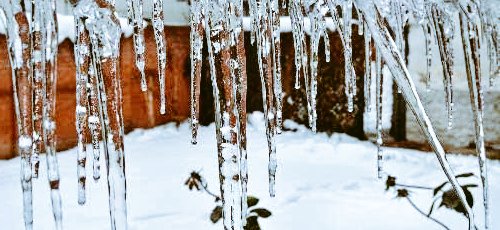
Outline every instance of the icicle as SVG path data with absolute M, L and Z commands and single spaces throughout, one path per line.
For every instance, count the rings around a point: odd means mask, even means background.
M 453 51 L 451 42 L 453 37 L 453 26 L 454 26 L 451 22 L 451 17 L 447 11 L 436 4 L 432 4 L 430 7 L 430 13 L 432 20 L 434 24 L 436 35 L 441 56 L 441 61 L 443 68 L 443 82 L 445 87 L 446 97 L 446 101 L 448 116 L 448 126 L 449 130 L 452 126 L 453 118 L 453 98 L 452 83 L 454 62 L 453 61 Z
M 316 109 L 317 99 L 316 100 L 317 92 L 317 88 L 318 66 L 319 61 L 318 57 L 319 53 L 319 43 L 322 35 L 327 36 L 325 21 L 325 19 L 322 11 L 323 4 L 322 0 L 321 2 L 315 2 L 307 8 L 313 9 L 308 13 L 311 24 L 310 51 L 310 70 L 311 74 L 306 79 L 306 88 L 308 101 L 309 123 L 311 128 L 313 132 L 316 132 L 316 127 L 317 113 Z
M 380 51 L 384 59 L 387 66 L 391 72 L 394 79 L 400 88 L 405 99 L 409 107 L 413 112 L 427 139 L 434 150 L 443 170 L 456 192 L 462 204 L 469 219 L 469 225 L 470 229 L 475 228 L 474 215 L 471 208 L 467 203 L 465 195 L 452 170 L 445 156 L 445 152 L 436 135 L 429 118 L 426 113 L 420 100 L 414 84 L 403 59 L 389 33 L 382 20 L 380 15 L 376 11 L 372 1 L 356 0 L 357 5 L 360 9 L 371 32 L 378 51 Z
M 43 5 L 45 10 L 45 28 L 47 33 L 46 38 L 47 44 L 45 48 L 46 62 L 45 68 L 46 84 L 43 115 L 43 132 L 44 136 L 48 178 L 51 194 L 51 200 L 56 229 L 62 229 L 62 205 L 61 196 L 59 190 L 59 171 L 56 153 L 56 139 L 55 132 L 56 108 L 57 71 L 58 33 L 56 13 L 56 5 L 55 0 L 46 0 Z
M 426 79 L 426 90 L 430 90 L 431 82 L 431 78 L 432 58 L 432 43 L 431 26 L 427 23 L 423 26 L 425 42 L 426 59 L 427 63 L 426 68 L 426 75 L 425 73 Z
M 300 88 L 300 79 L 301 73 L 305 79 L 308 75 L 307 61 L 308 62 L 306 47 L 305 38 L 304 17 L 302 13 L 302 7 L 299 1 L 289 0 L 289 6 L 288 4 L 292 28 L 292 33 L 294 42 L 295 58 L 295 67 L 296 71 L 295 76 L 295 88 L 298 89 Z
M 404 26 L 403 17 L 402 2 L 399 0 L 392 0 L 390 4 L 391 4 L 391 12 L 395 20 L 392 27 L 395 34 L 395 41 L 399 51 L 404 58 L 405 56 L 405 44 L 403 34 Z
M 88 33 L 84 27 L 84 23 L 82 18 L 75 18 L 75 23 L 77 34 L 77 39 L 75 45 L 76 76 L 76 108 L 75 112 L 76 116 L 77 144 L 77 159 L 78 167 L 77 165 L 78 188 L 78 203 L 81 205 L 85 204 L 86 200 L 86 163 L 87 157 L 86 146 L 87 142 L 86 137 L 86 131 L 88 119 L 88 112 L 87 107 L 88 103 L 87 90 L 89 66 L 90 65 L 89 40 Z
M 41 31 L 44 24 L 44 15 L 43 2 L 40 0 L 33 0 L 31 6 L 31 32 L 30 36 L 31 40 L 32 65 L 33 97 L 33 108 L 32 112 L 33 120 L 33 141 L 32 164 L 33 177 L 38 178 L 39 162 L 39 154 L 44 150 L 43 129 L 43 112 L 45 92 L 45 53 L 45 33 Z
M 241 43 L 236 41 L 240 39 L 241 27 L 241 16 L 234 11 L 232 7 L 239 9 L 238 2 L 222 0 L 214 1 L 202 0 L 202 6 L 205 17 L 205 26 L 207 37 L 207 44 L 208 48 L 214 97 L 216 128 L 218 146 L 219 168 L 222 204 L 223 208 L 222 212 L 224 229 L 243 229 L 242 199 L 241 152 L 240 117 L 237 104 L 238 89 L 234 89 L 239 85 L 234 81 L 241 78 L 235 75 L 240 72 L 235 68 L 239 66 L 238 61 L 232 58 L 226 59 L 231 56 L 231 51 L 243 47 Z
M 141 89 L 143 92 L 147 91 L 147 85 L 145 73 L 145 47 L 143 21 L 143 10 L 142 6 L 143 2 L 142 0 L 127 0 L 128 12 L 129 24 L 133 25 L 134 30 L 133 37 L 134 41 L 135 59 L 135 64 L 141 75 Z
M 230 33 L 230 55 L 231 59 L 229 64 L 231 72 L 232 79 L 235 85 L 233 87 L 233 96 L 236 100 L 236 109 L 235 113 L 239 116 L 237 125 L 239 133 L 238 138 L 240 157 L 240 165 L 241 197 L 241 219 L 243 227 L 247 224 L 246 219 L 248 215 L 247 192 L 248 177 L 247 154 L 246 125 L 246 107 L 247 87 L 246 64 L 246 60 L 244 44 L 244 34 L 242 28 L 243 5 L 241 0 L 231 0 L 229 3 L 229 7 L 227 21 Z
M 325 28 L 324 38 L 323 36 L 324 41 L 324 45 L 325 59 L 326 62 L 330 62 L 331 61 L 331 57 L 330 40 L 328 34 L 328 32 Z
M 460 27 L 462 38 L 462 42 L 464 53 L 466 73 L 468 81 L 471 104 L 474 118 L 476 149 L 478 156 L 483 193 L 484 217 L 485 229 L 489 228 L 488 182 L 487 161 L 484 140 L 483 115 L 483 107 L 481 106 L 482 96 L 481 78 L 480 75 L 481 73 L 479 51 L 480 52 L 478 44 L 479 42 L 478 25 L 474 23 L 474 18 L 468 18 L 467 14 L 468 12 L 462 6 L 463 11 L 459 13 L 460 21 Z M 474 6 L 469 6 L 468 9 L 474 9 Z
M 377 168 L 378 178 L 381 179 L 383 175 L 383 153 L 382 146 L 383 142 L 382 135 L 382 111 L 383 105 L 382 107 L 383 95 L 383 70 L 381 53 L 377 49 L 376 56 L 376 95 L 376 129 L 377 159 Z
M 249 8 L 249 15 L 251 23 L 251 27 L 250 36 L 251 44 L 253 45 L 255 44 L 255 40 L 257 28 L 257 15 L 255 14 L 258 14 L 257 9 L 257 0 L 248 0 Z
M 358 16 L 356 23 L 358 27 L 358 34 L 359 36 L 363 36 L 364 34 L 364 29 L 365 31 L 364 26 L 365 28 L 364 23 L 365 25 L 364 20 L 362 15 L 357 8 L 356 6 L 355 9 L 357 14 L 357 18 Z
M 276 131 L 279 135 L 282 131 L 282 108 L 283 104 L 282 99 L 282 92 L 281 69 L 281 62 L 280 60 L 281 56 L 280 33 L 280 20 L 279 7 L 278 0 L 269 0 L 270 8 L 270 15 L 272 35 L 273 66 L 274 97 L 275 101 L 276 113 Z
M 90 61 L 89 65 L 87 81 L 87 85 L 88 105 L 87 109 L 89 113 L 88 120 L 88 124 L 90 131 L 92 141 L 93 153 L 93 176 L 94 180 L 100 179 L 100 156 L 103 155 L 101 150 L 99 141 L 100 141 L 102 137 L 102 133 L 103 129 L 101 124 L 104 124 L 104 120 L 102 115 L 102 111 L 100 107 L 101 101 L 99 90 L 99 85 L 94 64 Z M 86 29 L 85 36 L 89 37 L 88 32 Z M 86 44 L 90 47 L 89 43 Z
M 197 144 L 197 135 L 199 123 L 199 108 L 200 86 L 201 79 L 202 61 L 202 53 L 204 33 L 203 23 L 204 17 L 203 19 L 201 0 L 195 0 L 191 2 L 191 11 L 190 18 L 191 30 L 190 35 L 191 51 L 190 55 L 191 61 L 191 117 L 192 139 L 192 144 Z
M 273 51 L 273 22 L 271 17 L 269 17 L 269 13 L 271 10 L 271 1 L 263 1 L 258 4 L 256 15 L 257 15 L 257 29 L 256 34 L 257 48 L 257 52 L 259 67 L 259 72 L 261 80 L 264 111 L 264 117 L 266 121 L 266 132 L 268 145 L 269 157 L 268 172 L 269 170 L 269 193 L 271 197 L 275 197 L 275 187 L 276 159 L 276 153 L 274 137 L 276 133 L 276 113 L 275 100 L 276 92 L 274 80 L 273 69 L 274 65 L 273 60 L 275 57 Z
M 432 54 L 432 50 L 433 34 L 434 34 L 433 30 L 433 26 L 429 19 L 429 15 L 427 11 L 428 5 L 429 3 L 426 1 L 422 1 L 412 0 L 411 3 L 410 11 L 413 11 L 413 14 L 417 22 L 422 28 L 424 34 L 425 46 L 425 55 L 427 63 L 426 62 L 425 77 L 426 90 L 428 91 L 430 90 L 431 82 Z
M 31 159 L 32 155 L 33 138 L 32 119 L 32 81 L 30 59 L 31 59 L 29 22 L 25 10 L 21 1 L 15 1 L 13 0 L 5 11 L 7 22 L 8 48 L 12 70 L 12 77 L 14 97 L 14 102 L 16 114 L 16 120 L 18 132 L 18 153 L 21 158 L 21 182 L 23 197 L 23 212 L 25 229 L 29 230 L 33 228 L 32 184 L 32 163 Z
M 479 2 L 475 1 L 474 6 L 478 9 L 476 13 L 479 17 L 481 25 L 481 36 L 485 43 L 489 65 L 488 76 L 489 74 L 489 82 L 490 88 L 493 86 L 495 78 L 499 75 L 500 67 L 498 61 L 499 61 L 498 56 L 499 54 L 497 44 L 498 40 L 497 39 L 497 30 L 498 18 L 495 18 L 493 11 L 496 9 L 492 1 L 481 1 Z
M 344 46 L 345 78 L 346 93 L 348 101 L 348 111 L 353 113 L 354 107 L 354 96 L 356 96 L 356 74 L 355 74 L 352 62 L 352 46 L 351 42 L 352 30 L 352 0 L 343 0 L 342 9 L 342 17 L 343 23 L 342 30 L 343 28 Z
M 165 79 L 166 57 L 166 41 L 164 29 L 164 25 L 163 20 L 164 20 L 163 11 L 163 0 L 153 0 L 153 27 L 154 31 L 157 50 L 158 73 L 160 93 L 160 113 L 164 115 L 166 111 L 165 86 Z
M 371 84 L 372 80 L 371 65 L 371 61 L 372 51 L 371 53 L 372 45 L 372 40 L 371 35 L 368 29 L 364 32 L 365 54 L 365 68 L 364 83 L 364 87 L 365 101 L 366 111 L 369 112 L 371 111 Z
M 123 141 L 123 135 L 122 94 L 118 72 L 118 61 L 120 57 L 119 49 L 119 45 L 121 34 L 120 25 L 115 12 L 114 6 L 107 2 L 98 4 L 91 0 L 80 0 L 75 9 L 75 18 L 86 18 L 85 23 L 85 27 L 89 32 L 91 44 L 91 56 L 92 64 L 96 71 L 100 107 L 102 120 L 104 120 L 102 129 L 104 146 L 107 166 L 107 172 L 111 226 L 112 229 L 126 229 L 127 225 L 125 159 Z
M 341 23 L 337 10 L 338 3 L 333 0 L 327 0 L 328 5 L 333 21 L 340 36 L 341 41 L 344 48 L 345 74 L 345 92 L 347 97 L 348 103 L 348 111 L 352 112 L 354 108 L 354 97 L 356 94 L 356 76 L 352 62 L 352 47 L 351 43 L 352 29 L 352 0 L 342 0 L 342 9 L 343 17 Z

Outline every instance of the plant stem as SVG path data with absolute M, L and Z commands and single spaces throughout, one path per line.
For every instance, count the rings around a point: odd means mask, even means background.
M 407 188 L 421 189 L 428 190 L 433 190 L 433 188 L 422 186 L 411 185 L 399 184 L 397 183 L 394 185 Z
M 210 191 L 208 189 L 208 184 L 206 183 L 202 183 L 202 186 L 205 191 L 210 195 L 214 197 L 216 200 L 217 201 L 221 200 L 221 198 Z
M 408 197 L 405 198 L 408 200 L 408 201 L 413 207 L 415 209 L 421 214 L 427 218 L 442 226 L 444 228 L 448 230 L 451 229 L 449 228 L 444 224 L 438 220 L 432 217 L 425 214 L 421 209 L 417 207 L 415 203 Z

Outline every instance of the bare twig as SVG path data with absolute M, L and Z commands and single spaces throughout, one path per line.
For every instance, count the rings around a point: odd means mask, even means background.
M 405 197 L 415 210 L 416 210 L 421 214 L 427 218 L 440 225 L 445 229 L 449 230 L 451 228 L 449 228 L 444 224 L 438 220 L 426 214 L 417 206 L 416 205 L 410 198 L 411 197 Z

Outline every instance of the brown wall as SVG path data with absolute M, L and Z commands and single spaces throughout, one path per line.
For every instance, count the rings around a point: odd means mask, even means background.
M 156 67 L 156 49 L 152 28 L 148 27 L 145 32 L 146 40 L 146 72 L 149 90 L 144 94 L 140 89 L 140 76 L 134 65 L 133 44 L 132 38 L 122 38 L 121 45 L 121 52 L 120 73 L 123 90 L 123 111 L 125 130 L 129 131 L 138 127 L 150 127 L 170 121 L 179 121 L 185 119 L 189 114 L 189 72 L 185 68 L 189 61 L 189 27 L 166 27 L 167 43 L 167 68 L 166 83 L 167 115 L 159 115 L 159 91 Z M 75 117 L 75 70 L 73 48 L 73 43 L 69 40 L 65 40 L 59 45 L 58 62 L 57 104 L 56 108 L 57 144 L 59 150 L 68 149 L 76 144 Z M 5 36 L 0 35 L 0 160 L 15 156 L 16 140 L 15 109 L 14 111 L 11 73 Z
M 134 66 L 133 43 L 132 38 L 123 38 L 121 44 L 120 74 L 123 93 L 123 109 L 125 132 L 140 127 L 150 127 L 171 121 L 180 121 L 186 119 L 189 114 L 190 85 L 189 27 L 167 27 L 167 58 L 166 81 L 167 115 L 159 115 L 159 91 L 156 67 L 156 49 L 152 30 L 149 26 L 145 31 L 146 43 L 146 72 L 149 90 L 144 94 L 140 89 L 140 75 Z M 318 100 L 318 131 L 345 132 L 364 139 L 362 115 L 362 92 L 357 96 L 358 105 L 353 113 L 348 113 L 343 86 L 344 78 L 343 74 L 344 64 L 341 57 L 342 49 L 338 35 L 331 33 L 330 38 L 332 61 L 328 63 L 324 61 L 324 50 L 320 49 Z M 56 112 L 57 136 L 57 144 L 59 151 L 76 145 L 75 110 L 75 73 L 73 44 L 67 40 L 59 45 L 58 68 L 58 88 Z M 12 97 L 11 71 L 8 60 L 5 37 L 0 35 L 0 159 L 10 158 L 15 155 L 16 132 L 15 119 Z M 285 94 L 284 103 L 284 119 L 292 119 L 303 124 L 307 123 L 305 89 L 294 90 L 295 73 L 293 41 L 291 33 L 282 33 L 282 81 Z M 262 109 L 262 99 L 261 82 L 258 70 L 256 47 L 250 44 L 249 33 L 245 33 L 245 46 L 247 58 L 248 93 L 247 108 L 249 112 Z M 205 44 L 202 73 L 200 103 L 200 124 L 208 124 L 214 120 L 212 89 Z M 363 60 L 359 58 L 354 60 L 357 75 L 363 76 Z M 354 31 L 353 44 L 363 44 L 362 38 Z M 354 57 L 364 57 L 364 49 L 355 49 Z M 363 81 L 361 77 L 358 80 L 358 93 L 362 90 Z

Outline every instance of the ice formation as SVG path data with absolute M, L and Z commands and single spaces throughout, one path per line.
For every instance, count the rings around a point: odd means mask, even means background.
M 486 48 L 490 85 L 499 74 L 498 17 L 490 1 L 472 0 L 296 0 L 282 1 L 281 10 L 277 0 L 249 0 L 248 5 L 251 43 L 257 47 L 258 65 L 261 83 L 269 158 L 269 194 L 275 196 L 275 179 L 277 166 L 275 136 L 281 132 L 282 120 L 281 50 L 280 35 L 281 12 L 289 14 L 295 52 L 295 88 L 300 88 L 302 78 L 306 90 L 309 125 L 316 132 L 316 102 L 320 39 L 324 39 L 326 61 L 330 60 L 329 29 L 334 29 L 339 35 L 343 49 L 345 84 L 348 111 L 353 111 L 357 87 L 352 54 L 353 25 L 357 25 L 359 35 L 364 37 L 364 91 L 368 112 L 371 92 L 375 89 L 377 120 L 377 165 L 379 178 L 383 173 L 381 110 L 382 95 L 383 67 L 388 69 L 433 149 L 443 169 L 463 204 L 470 221 L 470 229 L 475 227 L 474 214 L 445 156 L 444 150 L 423 107 L 404 60 L 406 50 L 403 31 L 409 20 L 414 18 L 424 31 L 426 48 L 426 83 L 431 86 L 432 45 L 437 44 L 443 71 L 443 77 L 448 124 L 451 128 L 453 116 L 454 51 L 451 44 L 455 33 L 455 22 L 458 18 L 476 134 L 476 145 L 480 167 L 485 215 L 484 226 L 488 229 L 488 188 L 486 151 L 484 145 L 483 110 L 484 104 L 480 52 Z M 122 95 L 118 67 L 121 30 L 113 0 L 72 0 L 75 21 L 76 107 L 78 202 L 83 205 L 86 201 L 86 164 L 90 161 L 94 180 L 100 179 L 100 156 L 106 157 L 111 225 L 112 229 L 127 229 L 125 162 L 123 138 Z M 243 229 L 247 214 L 246 199 L 248 176 L 246 140 L 246 64 L 243 33 L 244 4 L 242 0 L 192 0 L 190 20 L 191 66 L 191 110 L 192 144 L 197 142 L 202 57 L 202 49 L 206 40 L 213 91 L 224 229 Z M 46 152 L 52 203 L 57 228 L 62 228 L 61 198 L 58 191 L 59 177 L 55 147 L 55 115 L 57 35 L 55 0 L 34 0 L 29 7 L 21 0 L 12 0 L 1 4 L 7 29 L 18 134 L 18 151 L 21 158 L 21 179 L 26 230 L 33 228 L 32 201 L 32 179 L 38 176 L 38 154 Z M 152 23 L 156 47 L 161 114 L 165 114 L 166 43 L 162 0 L 153 0 Z M 141 90 L 146 91 L 143 1 L 139 0 L 127 0 L 129 20 L 133 27 L 135 63 L 141 75 Z M 372 72 L 377 80 L 372 90 Z M 332 21 L 334 28 L 328 27 L 326 21 Z M 86 149 L 87 144 L 91 144 L 92 151 Z

